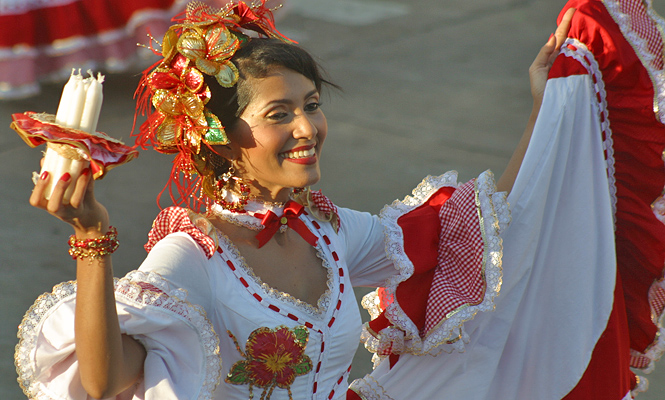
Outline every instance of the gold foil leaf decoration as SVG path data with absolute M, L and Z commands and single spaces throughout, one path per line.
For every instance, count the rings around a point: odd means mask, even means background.
M 211 92 L 208 86 L 206 85 L 203 92 L 201 93 L 199 93 L 199 99 L 200 97 L 204 105 L 208 103 L 211 97 Z
M 222 25 L 217 25 L 209 28 L 206 32 L 205 36 L 208 47 L 208 54 L 207 58 L 212 60 L 219 61 L 226 58 L 230 58 L 236 51 L 239 43 L 236 37 L 228 31 L 226 27 Z
M 161 88 L 160 90 L 157 90 L 153 96 L 153 105 L 162 112 L 168 115 L 178 115 L 182 113 L 181 108 L 179 105 L 179 100 L 177 96 L 170 92 Z
M 153 107 L 155 107 L 155 109 L 159 109 L 165 98 L 168 94 L 168 91 L 164 90 L 156 90 L 151 99 Z
M 205 25 L 210 24 L 216 21 L 206 17 L 205 14 L 214 14 L 216 10 L 208 5 L 204 2 L 198 1 L 191 1 L 187 4 L 186 11 L 187 19 L 189 24 L 196 25 Z
M 220 66 L 217 62 L 211 61 L 204 58 L 197 58 L 195 61 L 196 67 L 204 73 L 208 75 L 215 76 L 219 72 Z
M 162 43 L 162 54 L 166 63 L 170 60 L 174 53 L 177 45 L 178 40 L 178 36 L 173 27 L 168 30 L 164 36 Z
M 206 51 L 206 45 L 205 41 L 201 35 L 197 32 L 193 30 L 188 30 L 180 36 L 177 44 L 177 48 L 180 53 L 191 60 L 196 60 L 205 57 Z
M 189 146 L 196 155 L 200 152 L 201 140 L 199 129 L 191 127 L 185 130 L 186 141 L 187 141 Z
M 204 106 L 202 101 L 195 95 L 190 93 L 181 95 L 181 103 L 184 108 L 184 113 L 193 118 L 198 118 L 202 114 Z
M 173 120 L 173 118 L 167 117 L 162 124 L 161 123 L 157 129 L 156 136 L 161 148 L 167 150 L 171 149 L 175 149 L 178 140 L 177 140 L 181 133 L 181 129 L 180 125 Z
M 195 117 L 191 117 L 192 120 L 197 127 L 197 130 L 200 126 L 201 130 L 197 134 L 204 135 L 206 131 L 208 126 L 206 118 L 203 112 Z
M 237 81 L 239 76 L 238 71 L 236 67 L 233 63 L 229 61 L 225 61 L 221 66 L 220 70 L 215 76 L 218 83 L 223 87 L 229 88 L 234 86 Z

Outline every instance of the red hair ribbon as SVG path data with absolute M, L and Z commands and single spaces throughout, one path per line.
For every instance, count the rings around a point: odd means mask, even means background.
M 319 239 L 307 228 L 304 222 L 298 218 L 304 211 L 304 207 L 299 203 L 289 200 L 285 205 L 283 214 L 280 218 L 274 212 L 270 211 L 265 214 L 256 214 L 254 215 L 262 219 L 261 223 L 265 228 L 255 236 L 259 242 L 259 248 L 266 244 L 274 235 L 282 225 L 286 225 L 295 231 L 308 243 L 314 247 Z

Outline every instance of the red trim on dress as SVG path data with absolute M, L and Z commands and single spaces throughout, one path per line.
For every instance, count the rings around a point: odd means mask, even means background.
M 242 284 L 259 303 L 267 308 L 284 316 L 296 322 L 321 335 L 321 347 L 317 365 L 315 369 L 315 375 L 312 389 L 312 393 L 316 393 L 318 389 L 318 382 L 325 346 L 325 337 L 326 333 L 323 330 L 314 328 L 314 323 L 307 321 L 291 313 L 284 311 L 278 306 L 272 303 L 269 298 L 264 298 L 254 291 L 245 278 L 242 276 L 243 272 L 234 265 L 233 261 L 229 259 L 226 263 L 236 277 Z M 320 231 L 321 226 L 313 220 L 309 220 L 312 224 L 318 237 L 323 237 L 325 243 L 333 257 L 335 265 L 328 265 L 332 273 L 332 282 L 339 281 L 337 298 L 330 298 L 331 306 L 335 304 L 331 317 L 326 324 L 328 328 L 332 327 L 336 321 L 336 317 L 342 305 L 341 297 L 344 291 L 343 276 L 344 278 L 344 270 L 341 266 L 337 265 L 339 258 L 335 250 L 331 246 L 331 240 Z M 338 383 L 329 395 L 333 396 Z M 220 257 L 223 252 L 220 247 L 218 251 Z M 339 379 L 343 380 L 344 376 L 348 375 L 348 371 Z

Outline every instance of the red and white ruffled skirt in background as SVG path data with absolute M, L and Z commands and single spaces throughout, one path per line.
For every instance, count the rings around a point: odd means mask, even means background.
M 151 51 L 138 47 L 137 43 L 149 44 L 148 31 L 160 42 L 173 16 L 184 9 L 186 2 L 182 0 L 0 0 L 0 98 L 7 99 L 36 95 L 40 89 L 40 82 L 63 80 L 69 76 L 72 68 L 102 70 L 106 72 L 121 72 L 137 64 L 144 65 L 140 61 L 142 52 L 146 58 L 152 56 Z

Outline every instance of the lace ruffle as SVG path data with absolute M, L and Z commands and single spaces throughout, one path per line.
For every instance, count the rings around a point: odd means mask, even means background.
M 400 216 L 417 207 L 438 190 L 444 187 L 457 187 L 457 171 L 450 171 L 438 177 L 428 176 L 414 189 L 411 196 L 407 196 L 401 201 L 397 200 L 383 208 L 380 213 L 380 218 L 384 226 L 386 251 L 390 259 L 394 262 L 399 274 L 392 276 L 383 286 L 387 288 L 396 286 L 413 275 L 413 266 L 405 252 L 402 244 L 404 239 L 401 228 L 398 226 L 397 221 Z
M 592 52 L 588 50 L 585 44 L 576 39 L 568 38 L 561 48 L 561 53 L 578 61 L 588 72 L 592 77 L 593 88 L 597 96 L 598 102 L 599 121 L 600 121 L 603 140 L 603 148 L 606 159 L 606 163 L 611 201 L 612 201 L 613 215 L 616 214 L 617 195 L 615 171 L 614 147 L 607 106 L 607 95 L 603 78 L 599 65 Z
M 655 363 L 660 360 L 660 359 L 665 352 L 665 328 L 663 328 L 662 323 L 658 324 L 659 329 L 655 340 L 643 354 L 632 349 L 631 350 L 631 366 L 634 368 L 640 369 L 643 373 L 648 374 L 652 373 L 655 368 Z
M 634 389 L 629 392 L 623 400 L 632 400 L 636 398 L 639 393 L 644 393 L 648 391 L 649 386 L 649 382 L 647 379 L 640 376 L 636 376 L 637 380 L 637 383 Z
M 370 375 L 367 375 L 363 378 L 357 379 L 352 382 L 350 386 L 350 390 L 352 390 L 360 396 L 364 400 L 393 400 L 385 391 L 381 385 Z
M 427 354 L 437 354 L 442 351 L 463 351 L 468 338 L 462 324 L 474 317 L 479 311 L 490 311 L 494 309 L 494 299 L 499 293 L 502 281 L 502 241 L 499 235 L 501 231 L 510 221 L 509 209 L 505 193 L 495 193 L 494 176 L 488 171 L 480 175 L 475 184 L 476 203 L 484 247 L 483 262 L 486 287 L 483 299 L 479 304 L 462 306 L 449 315 L 448 319 L 438 324 L 426 337 L 421 338 L 417 327 L 394 299 L 397 286 L 413 274 L 414 268 L 403 247 L 404 237 L 397 221 L 400 216 L 416 208 L 442 187 L 457 187 L 457 173 L 453 171 L 438 177 L 428 177 L 414 190 L 413 195 L 384 208 L 381 213 L 381 219 L 384 224 L 386 233 L 386 251 L 390 259 L 394 262 L 399 274 L 388 282 L 381 297 L 388 302 L 385 314 L 394 327 L 398 328 L 379 333 L 378 337 L 369 330 L 369 326 L 365 324 L 362 336 L 365 346 L 370 351 L 382 355 L 388 349 L 396 354 L 406 352 L 418 355 Z M 369 294 L 363 299 L 362 304 L 374 319 L 381 311 L 379 296 L 376 291 Z
M 76 283 L 73 281 L 69 281 L 60 284 L 54 287 L 51 293 L 43 293 L 28 310 L 19 326 L 17 335 L 19 340 L 15 350 L 15 364 L 18 377 L 18 382 L 24 393 L 28 398 L 51 399 L 55 400 L 46 393 L 42 393 L 39 381 L 36 380 L 35 364 L 32 360 L 32 352 L 36 347 L 38 337 L 41 323 L 48 315 L 56 305 L 72 296 L 76 294 Z
M 659 331 L 653 344 L 642 354 L 631 349 L 631 366 L 642 369 L 644 373 L 649 374 L 655 369 L 655 363 L 662 357 L 665 352 L 665 278 L 653 283 L 649 291 L 649 301 L 653 320 Z M 661 196 L 653 203 L 652 208 L 656 216 L 661 222 L 665 223 L 665 198 Z
M 653 60 L 658 56 L 653 54 L 649 51 L 648 43 L 636 32 L 632 28 L 631 16 L 622 11 L 622 6 L 621 1 L 615 0 L 604 0 L 603 2 L 612 17 L 619 26 L 621 31 L 626 39 L 634 49 L 636 54 L 648 72 L 653 82 L 654 94 L 654 111 L 660 122 L 665 123 L 665 69 L 657 69 Z M 646 0 L 647 12 L 651 18 L 655 21 L 662 36 L 663 34 L 662 30 L 665 26 L 665 22 L 659 14 L 653 9 L 651 0 Z
M 115 279 L 115 287 L 116 301 L 139 308 L 149 306 L 158 307 L 171 313 L 174 317 L 185 321 L 195 329 L 200 338 L 206 361 L 205 373 L 198 399 L 212 399 L 215 390 L 221 379 L 221 359 L 219 355 L 219 339 L 203 309 L 186 301 L 187 292 L 182 289 L 171 289 L 166 281 L 159 274 L 133 271 L 121 279 Z M 40 296 L 26 313 L 18 331 L 19 342 L 16 347 L 15 364 L 19 376 L 18 381 L 25 394 L 30 398 L 54 400 L 59 399 L 44 390 L 37 378 L 35 361 L 33 359 L 38 340 L 41 334 L 42 325 L 62 302 L 70 300 L 76 296 L 76 281 L 69 281 L 55 286 L 51 293 L 46 293 Z M 142 340 L 138 335 L 137 340 Z
M 232 255 L 236 264 L 240 266 L 245 274 L 270 297 L 278 301 L 287 302 L 310 316 L 319 319 L 324 316 L 330 305 L 332 296 L 334 280 L 333 273 L 333 269 L 325 255 L 321 247 L 321 243 L 317 243 L 316 247 L 317 251 L 317 257 L 322 260 L 322 266 L 326 269 L 327 275 L 326 283 L 327 287 L 325 291 L 318 300 L 316 307 L 289 294 L 276 289 L 265 283 L 254 272 L 229 238 L 223 232 L 218 232 L 218 236 L 221 246 Z
M 644 352 L 641 352 L 631 349 L 630 353 L 631 357 L 631 367 L 639 369 L 646 374 L 652 373 L 655 368 L 655 363 L 662 357 L 665 352 L 665 328 L 663 323 L 665 319 L 665 280 L 654 282 L 649 291 L 648 297 L 654 324 L 659 328 L 654 341 Z

